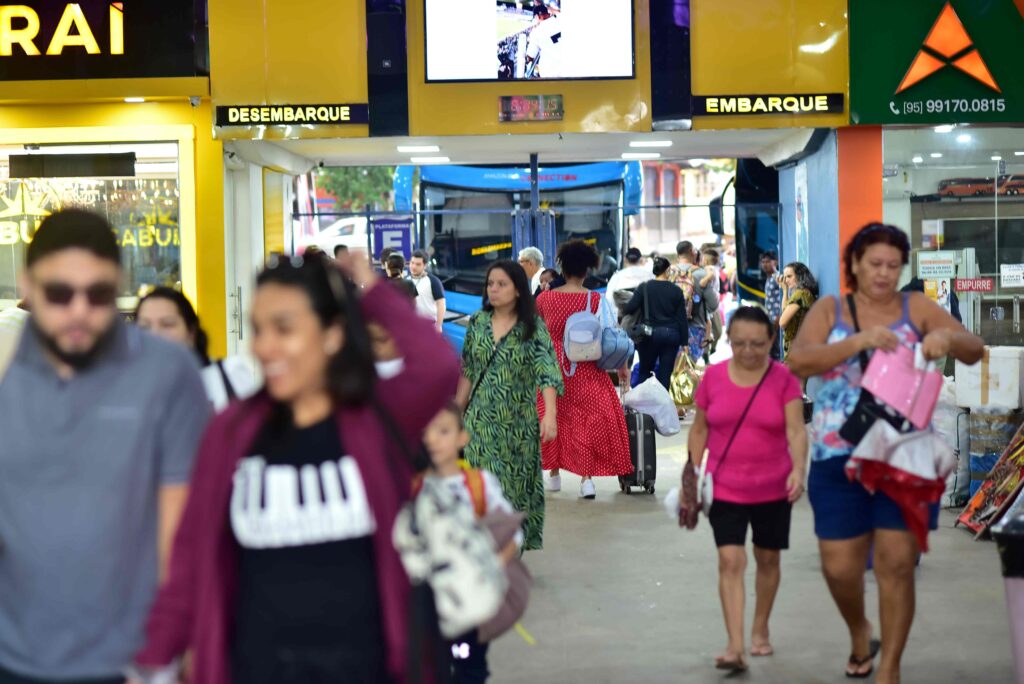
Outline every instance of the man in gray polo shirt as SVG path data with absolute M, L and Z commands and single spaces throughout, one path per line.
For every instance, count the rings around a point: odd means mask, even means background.
M 46 218 L 28 248 L 21 286 L 31 312 L 17 352 L 0 385 L 0 684 L 47 683 L 121 684 L 121 673 L 142 643 L 144 625 L 185 499 L 192 461 L 210 411 L 196 365 L 185 348 L 153 337 L 121 322 L 115 305 L 122 275 L 119 250 L 111 227 L 102 217 L 72 209 Z

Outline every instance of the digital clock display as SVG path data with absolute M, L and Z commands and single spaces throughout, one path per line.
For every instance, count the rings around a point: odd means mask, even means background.
M 562 95 L 517 95 L 513 96 L 501 96 L 499 100 L 499 122 L 560 121 L 564 116 L 563 99 Z

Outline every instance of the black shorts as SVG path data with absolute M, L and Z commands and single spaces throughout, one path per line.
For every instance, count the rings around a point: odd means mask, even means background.
M 784 550 L 789 548 L 789 541 L 792 505 L 786 500 L 782 500 L 757 504 L 739 504 L 715 500 L 710 510 L 709 520 L 714 532 L 715 542 L 718 547 L 733 545 L 745 546 L 747 526 L 752 528 L 753 545 L 768 550 Z

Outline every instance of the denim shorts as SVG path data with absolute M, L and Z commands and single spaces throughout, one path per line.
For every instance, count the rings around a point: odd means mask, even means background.
M 844 540 L 856 538 L 880 529 L 891 530 L 908 530 L 901 511 L 895 501 L 882 492 L 870 493 L 858 482 L 848 480 L 845 469 L 849 456 L 812 462 L 808 480 L 808 496 L 814 513 L 816 537 L 823 540 Z M 939 505 L 935 504 L 930 507 L 929 529 L 935 530 L 938 526 Z

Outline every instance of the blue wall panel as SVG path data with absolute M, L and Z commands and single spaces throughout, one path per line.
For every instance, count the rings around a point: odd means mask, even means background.
M 838 164 L 836 135 L 833 131 L 816 152 L 802 161 L 807 167 L 809 235 L 809 267 L 819 282 L 821 296 L 839 294 L 841 284 L 839 252 Z M 779 178 L 779 191 L 782 208 L 782 252 L 780 257 L 783 264 L 794 261 L 797 255 L 795 211 L 795 170 L 791 167 L 780 171 Z

